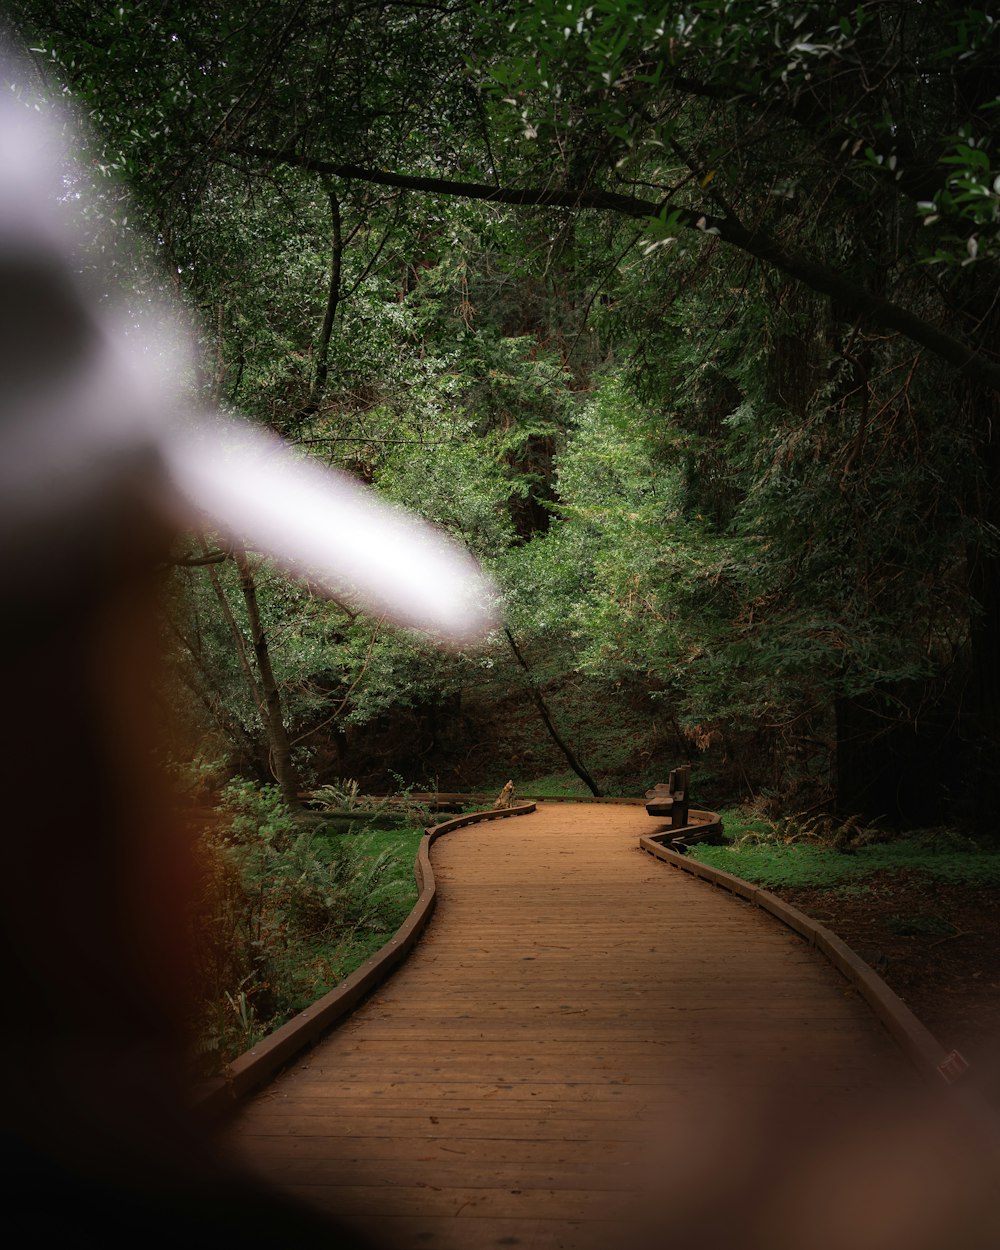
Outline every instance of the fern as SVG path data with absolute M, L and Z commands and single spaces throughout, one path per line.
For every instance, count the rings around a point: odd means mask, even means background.
M 203 1000 L 193 1024 L 192 1058 L 202 1067 L 215 1067 L 243 1051 L 333 985 L 376 948 L 404 918 L 415 892 L 411 859 L 400 855 L 400 845 L 377 846 L 386 835 L 367 834 L 333 837 L 297 823 L 275 801 L 274 789 L 241 782 L 226 788 L 217 823 L 203 831 L 199 847 L 201 900 L 191 920 Z M 334 801 L 358 801 L 356 783 L 338 783 Z

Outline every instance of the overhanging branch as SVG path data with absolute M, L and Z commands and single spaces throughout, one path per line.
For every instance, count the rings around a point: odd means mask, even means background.
M 656 213 L 660 206 L 650 201 L 611 192 L 528 188 L 521 189 L 405 174 L 319 160 L 294 153 L 247 145 L 234 150 L 234 154 L 253 157 L 304 169 L 321 174 L 419 192 L 524 207 L 584 209 L 611 211 L 634 217 L 646 217 Z
M 559 208 L 610 212 L 635 219 L 671 214 L 680 228 L 715 234 L 724 242 L 776 268 L 815 291 L 836 300 L 847 312 L 882 328 L 898 332 L 982 385 L 1000 391 L 1000 364 L 985 358 L 959 339 L 820 262 L 787 248 L 763 230 L 748 228 L 731 219 L 673 205 L 607 191 L 581 189 L 513 188 L 392 172 L 314 159 L 292 152 L 245 146 L 237 154 L 305 169 L 316 173 L 423 193 L 521 207 Z

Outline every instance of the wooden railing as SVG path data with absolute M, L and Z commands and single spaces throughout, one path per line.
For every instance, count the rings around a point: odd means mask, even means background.
M 707 865 L 678 852 L 669 845 L 668 834 L 640 836 L 640 848 L 658 859 L 727 891 L 764 910 L 792 929 L 818 950 L 859 992 L 877 1017 L 917 1069 L 926 1077 L 952 1084 L 969 1065 L 957 1050 L 949 1053 L 877 973 L 828 928 L 771 892 L 724 871 Z

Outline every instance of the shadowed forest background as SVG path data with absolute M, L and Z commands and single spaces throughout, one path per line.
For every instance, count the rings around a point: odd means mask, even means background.
M 21 3 L 9 6 L 43 78 L 70 91 L 93 125 L 89 163 L 110 180 L 105 204 L 152 238 L 165 280 L 193 309 L 203 353 L 190 381 L 193 403 L 234 408 L 454 533 L 499 581 L 506 627 L 477 649 L 447 654 L 355 610 L 288 581 L 251 551 L 220 549 L 210 534 L 176 552 L 166 630 L 176 680 L 168 695 L 207 775 L 275 782 L 294 807 L 302 790 L 350 777 L 366 792 L 429 786 L 467 791 L 576 771 L 608 794 L 638 793 L 689 760 L 699 803 L 754 801 L 766 812 L 825 810 L 889 823 L 992 825 L 1000 776 L 1000 587 L 998 561 L 998 52 L 995 20 L 973 5 L 727 1 L 710 4 L 398 2 L 302 0 L 262 4 Z

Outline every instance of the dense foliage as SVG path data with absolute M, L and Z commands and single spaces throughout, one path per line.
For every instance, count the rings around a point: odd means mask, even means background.
M 198 982 L 199 1018 L 192 1022 L 200 1070 L 210 1072 L 245 1051 L 296 1012 L 305 1009 L 382 946 L 407 915 L 417 895 L 412 866 L 421 832 L 420 821 L 394 820 L 389 830 L 370 827 L 374 814 L 359 807 L 350 822 L 303 825 L 289 814 L 278 789 L 240 781 L 224 787 L 213 820 L 197 822 L 198 892 L 192 912 L 193 951 Z
M 957 816 L 985 821 L 995 812 L 1000 768 L 1000 618 L 996 305 L 1000 202 L 995 133 L 1000 91 L 995 20 L 975 5 L 737 0 L 644 7 L 631 0 L 420 3 L 321 0 L 253 6 L 20 2 L 12 6 L 42 72 L 71 89 L 94 123 L 93 159 L 126 180 L 161 261 L 202 318 L 202 401 L 234 406 L 453 531 L 498 575 L 509 625 L 479 651 L 446 656 L 353 610 L 288 584 L 249 553 L 212 552 L 211 538 L 179 554 L 169 622 L 182 700 L 194 730 L 244 774 L 276 778 L 291 805 L 303 785 L 354 772 L 384 787 L 389 769 L 459 783 L 504 781 L 511 762 L 484 748 L 479 772 L 468 763 L 469 740 L 490 738 L 489 711 L 527 689 L 565 748 L 576 746 L 601 785 L 634 789 L 659 779 L 682 751 L 704 762 L 702 785 L 775 802 L 913 819 L 948 804 Z M 518 728 L 544 771 L 545 734 L 519 711 Z M 592 731 L 602 714 L 619 737 L 613 747 Z

